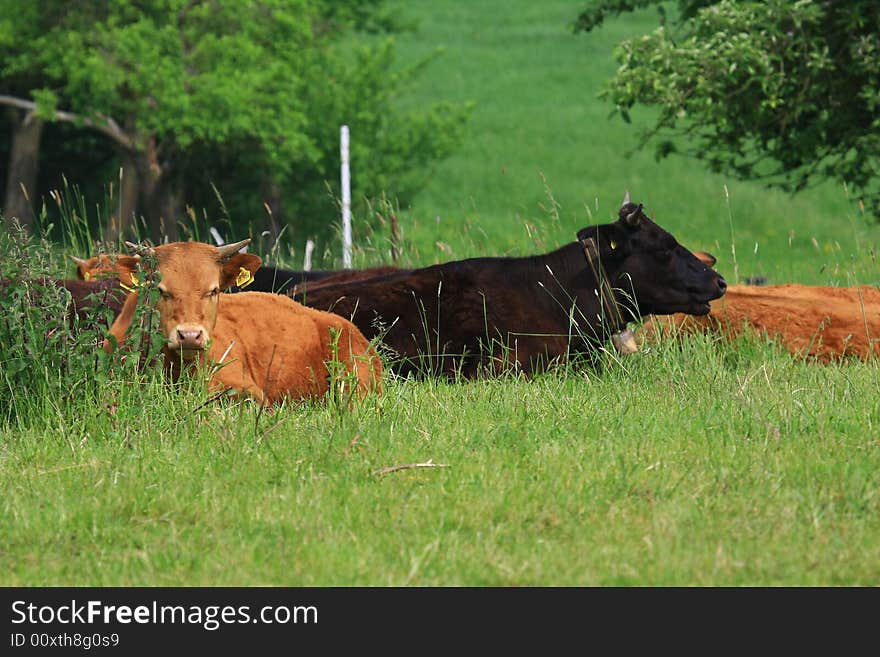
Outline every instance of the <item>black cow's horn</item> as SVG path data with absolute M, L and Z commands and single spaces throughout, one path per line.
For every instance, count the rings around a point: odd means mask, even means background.
M 145 257 L 150 256 L 155 256 L 155 252 L 153 248 L 145 245 L 133 243 L 125 240 L 125 245 L 130 251 L 136 255 Z
M 633 227 L 639 225 L 640 216 L 644 205 L 640 203 L 636 209 L 631 213 L 625 216 L 625 222 L 629 225 Z
M 217 247 L 221 260 L 226 260 L 230 258 L 242 248 L 246 246 L 251 242 L 250 238 L 238 242 Z
M 622 204 L 624 206 L 630 203 L 630 195 L 628 190 L 626 190 L 624 198 Z

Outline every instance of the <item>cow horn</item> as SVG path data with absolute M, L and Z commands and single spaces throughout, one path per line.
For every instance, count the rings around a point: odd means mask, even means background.
M 638 225 L 641 213 L 644 205 L 640 203 L 634 211 L 629 214 L 625 216 L 625 222 L 629 225 L 634 227 Z
M 626 205 L 630 203 L 630 195 L 628 189 L 625 193 L 624 199 L 623 200 L 622 205 Z
M 133 243 L 125 240 L 126 247 L 137 256 L 155 256 L 155 252 L 153 248 L 145 245 Z
M 217 247 L 221 260 L 227 260 L 240 250 L 251 242 L 250 238 L 238 242 Z
M 81 266 L 84 267 L 88 265 L 89 264 L 88 260 L 82 259 L 77 257 L 71 254 L 70 258 L 74 261 L 77 266 Z

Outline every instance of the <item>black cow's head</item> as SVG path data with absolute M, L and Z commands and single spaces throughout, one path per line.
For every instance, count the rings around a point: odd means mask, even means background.
M 577 234 L 580 240 L 590 237 L 598 239 L 600 256 L 614 287 L 634 295 L 638 311 L 642 314 L 670 314 L 680 312 L 702 316 L 709 312 L 709 301 L 721 297 L 727 288 L 724 279 L 687 249 L 680 245 L 672 235 L 653 222 L 643 211 L 643 205 L 630 203 L 628 194 L 619 211 L 619 220 L 614 223 L 583 229 Z

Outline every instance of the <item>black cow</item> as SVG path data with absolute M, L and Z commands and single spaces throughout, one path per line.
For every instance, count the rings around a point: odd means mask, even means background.
M 253 275 L 253 280 L 247 287 L 247 291 L 257 291 L 273 293 L 290 293 L 296 285 L 321 280 L 338 272 L 330 270 L 298 271 L 269 266 L 261 266 Z
M 341 282 L 397 271 L 395 267 L 379 267 L 368 269 L 338 270 L 317 270 L 305 271 L 291 270 L 268 266 L 262 266 L 254 274 L 253 281 L 247 285 L 245 290 L 291 294 L 297 285 L 328 281 Z
M 645 215 L 641 205 L 624 202 L 616 223 L 592 226 L 578 232 L 578 240 L 548 254 L 518 258 L 476 258 L 342 282 L 305 283 L 292 296 L 304 304 L 347 316 L 370 338 L 378 336 L 395 353 L 390 364 L 399 374 L 414 373 L 472 377 L 510 368 L 529 374 L 566 359 L 571 353 L 588 353 L 622 327 L 626 320 L 645 314 L 669 314 L 681 312 L 700 316 L 709 312 L 709 301 L 724 295 L 726 282 Z M 623 323 L 601 307 L 597 279 L 584 251 L 588 237 L 598 245 L 598 257 L 614 290 Z

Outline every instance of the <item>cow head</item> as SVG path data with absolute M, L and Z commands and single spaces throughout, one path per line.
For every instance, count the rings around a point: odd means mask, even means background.
M 580 240 L 590 237 L 598 240 L 600 257 L 608 272 L 613 286 L 634 294 L 639 312 L 643 314 L 671 314 L 679 312 L 696 315 L 703 315 L 709 313 L 709 302 L 723 295 L 727 286 L 723 278 L 703 261 L 678 243 L 672 235 L 653 222 L 644 212 L 642 204 L 629 203 L 628 195 L 619 211 L 619 219 L 615 223 L 584 229 L 577 234 Z
M 155 247 L 148 247 L 125 243 L 142 256 L 150 256 L 146 260 L 154 259 L 160 278 L 158 286 L 160 295 L 156 307 L 159 313 L 160 328 L 167 340 L 166 347 L 169 352 L 189 361 L 197 357 L 207 346 L 216 323 L 221 291 L 251 278 L 262 262 L 257 255 L 237 253 L 250 239 L 218 247 L 196 242 L 178 242 Z M 134 304 L 129 298 L 126 307 L 132 305 L 132 312 L 127 313 L 125 307 L 110 330 L 119 340 L 130 323 Z
M 77 267 L 77 277 L 81 280 L 89 281 L 115 277 L 124 285 L 131 287 L 137 284 L 136 273 L 141 257 L 121 254 L 102 254 L 88 259 L 83 259 L 71 256 Z

